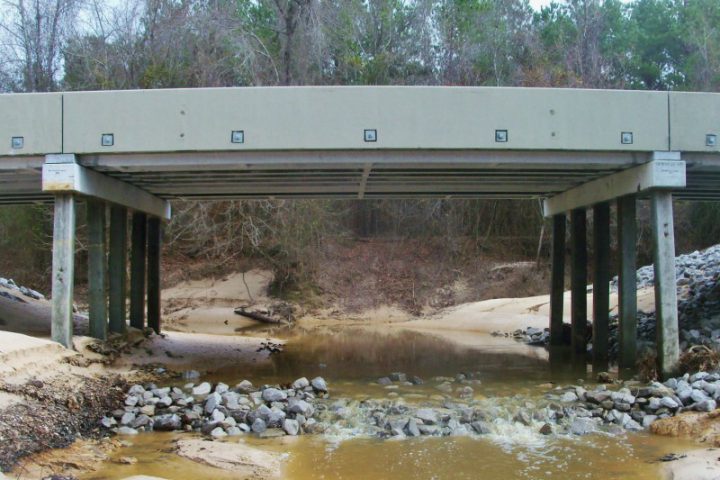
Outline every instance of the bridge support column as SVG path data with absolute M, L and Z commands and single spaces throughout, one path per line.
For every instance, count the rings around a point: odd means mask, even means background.
M 146 213 L 136 212 L 132 216 L 132 224 L 131 265 L 130 311 L 130 325 L 135 328 L 142 329 L 145 327 L 145 296 L 146 274 L 146 259 L 147 217 Z
M 161 237 L 162 233 L 161 224 L 161 220 L 157 217 L 149 217 L 147 225 L 147 309 L 148 326 L 152 328 L 156 333 L 160 333 L 161 327 L 161 297 L 160 274 L 161 246 Z
M 550 316 L 550 343 L 552 347 L 557 347 L 562 346 L 566 343 L 563 338 L 564 281 L 565 267 L 565 259 L 566 215 L 562 213 L 553 216 L 552 256 L 551 261 L 552 266 L 551 275 Z
M 617 199 L 618 249 L 618 258 L 619 262 L 618 275 L 618 306 L 619 310 L 618 351 L 618 370 L 620 378 L 626 379 L 631 377 L 635 372 L 637 356 L 637 319 L 636 240 L 637 232 L 636 209 L 636 195 L 628 195 Z
M 110 331 L 114 333 L 126 333 L 126 325 L 127 273 L 127 211 L 126 207 L 112 206 L 110 212 L 109 270 L 109 323 Z
M 88 293 L 89 315 L 89 336 L 103 340 L 107 339 L 107 320 L 106 272 L 107 264 L 106 239 L 106 205 L 103 201 L 92 199 L 87 199 L 86 206 L 88 233 Z
M 55 195 L 53 243 L 52 280 L 52 292 L 51 335 L 53 340 L 68 348 L 72 348 L 73 322 L 74 255 L 75 241 L 76 207 L 74 195 L 64 193 Z
M 679 367 L 679 337 L 675 264 L 675 256 L 672 193 L 668 191 L 656 191 L 651 193 L 651 214 L 654 251 L 655 301 L 656 311 L 657 355 L 657 364 L 659 376 L 663 379 L 676 375 Z
M 571 211 L 571 342 L 575 366 L 578 371 L 585 372 L 587 345 L 587 247 L 586 212 L 584 208 L 578 208 Z
M 594 259 L 593 300 L 593 338 L 592 342 L 593 360 L 593 372 L 599 372 L 608 371 L 609 354 L 608 350 L 609 336 L 609 292 L 610 270 L 610 205 L 606 202 L 593 206 L 593 241 Z

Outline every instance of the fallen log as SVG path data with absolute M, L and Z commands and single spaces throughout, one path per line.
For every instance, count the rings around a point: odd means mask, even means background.
M 270 317 L 257 311 L 246 311 L 243 307 L 239 307 L 234 309 L 234 313 L 254 320 L 259 321 L 264 323 L 277 324 L 283 323 L 281 320 Z

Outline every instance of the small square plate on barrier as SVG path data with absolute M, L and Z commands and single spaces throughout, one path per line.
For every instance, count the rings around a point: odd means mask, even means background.
M 110 133 L 105 133 L 101 135 L 101 146 L 107 147 L 115 145 L 114 144 L 114 134 Z
M 706 137 L 706 146 L 711 147 L 716 147 L 717 145 L 717 135 L 713 134 L 707 134 Z
M 495 142 L 500 143 L 507 143 L 509 139 L 508 130 L 495 130 Z
M 22 149 L 24 146 L 24 137 L 20 136 L 16 136 L 11 138 L 11 148 L 16 150 L 18 149 Z
M 621 135 L 621 143 L 624 144 L 633 144 L 634 139 L 633 138 L 633 133 L 631 132 L 622 132 Z
M 235 130 L 237 131 L 232 131 L 231 136 L 231 143 L 238 144 L 243 144 L 244 142 L 244 130 Z

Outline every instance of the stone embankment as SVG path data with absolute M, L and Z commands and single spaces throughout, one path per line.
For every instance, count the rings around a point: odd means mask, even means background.
M 119 409 L 101 420 L 101 425 L 120 434 L 136 434 L 140 431 L 173 431 L 177 430 L 198 431 L 216 438 L 252 432 L 264 436 L 306 433 L 314 433 L 319 427 L 316 418 L 315 401 L 329 394 L 324 378 L 316 377 L 310 381 L 306 378 L 297 379 L 289 388 L 267 386 L 257 389 L 246 379 L 232 388 L 223 383 L 212 385 L 206 381 L 197 385 L 190 383 L 182 387 L 158 387 L 153 384 L 132 386 L 128 392 L 123 409 Z
M 32 289 L 23 286 L 19 286 L 11 279 L 0 277 L 0 287 L 5 287 L 0 290 L 0 296 L 19 302 L 25 302 L 25 300 L 13 294 L 12 292 L 18 292 L 25 296 L 35 300 L 41 300 L 45 298 L 42 294 Z
M 288 386 L 264 386 L 256 389 L 247 379 L 232 388 L 223 383 L 212 385 L 207 382 L 176 387 L 158 387 L 154 385 L 134 385 L 127 393 L 124 407 L 101 419 L 101 425 L 112 432 L 128 435 L 155 430 L 200 432 L 214 438 L 251 434 L 267 437 L 322 433 L 332 436 L 404 437 L 466 435 L 503 435 L 513 428 L 542 435 L 583 435 L 598 431 L 614 434 L 646 429 L 656 420 L 687 411 L 715 411 L 720 393 L 720 374 L 700 372 L 659 383 L 643 384 L 630 381 L 617 390 L 602 384 L 590 389 L 580 386 L 557 387 L 538 397 L 475 397 L 475 391 L 482 382 L 465 374 L 454 377 L 438 377 L 427 383 L 418 378 L 397 373 L 378 379 L 377 384 L 392 390 L 383 399 L 331 399 L 326 381 L 321 376 L 311 380 L 300 378 Z M 404 389 L 431 388 L 441 393 L 415 403 L 408 402 L 396 391 L 400 386 Z
M 704 345 L 720 352 L 720 244 L 707 249 L 676 257 L 676 277 L 678 292 L 678 307 L 680 334 L 680 345 L 682 352 L 693 345 Z M 638 311 L 638 344 L 640 352 L 654 348 L 656 332 L 655 312 Z M 531 345 L 547 345 L 549 341 L 549 329 L 529 328 L 525 330 L 517 330 L 508 334 L 496 332 L 495 334 L 510 336 Z M 655 285 L 653 266 L 644 266 L 637 270 L 637 285 L 639 289 Z M 613 315 L 610 320 L 609 347 L 611 358 L 617 358 L 618 315 Z M 617 276 L 611 283 L 611 288 L 617 290 Z

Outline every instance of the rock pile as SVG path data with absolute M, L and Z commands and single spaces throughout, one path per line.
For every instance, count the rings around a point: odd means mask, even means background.
M 328 395 L 328 387 L 322 376 L 309 380 L 304 377 L 296 380 L 289 388 L 282 388 L 278 385 L 255 388 L 250 381 L 244 380 L 232 388 L 222 382 L 215 385 L 205 382 L 196 385 L 190 382 L 183 387 L 159 387 L 154 384 L 132 386 L 127 393 L 124 408 L 114 411 L 99 422 L 104 427 L 118 434 L 136 434 L 141 431 L 166 430 L 198 431 L 216 438 L 252 432 L 264 436 L 295 435 L 315 432 L 318 428 L 315 403 L 318 399 Z
M 710 280 L 714 276 L 720 271 L 720 244 L 718 244 L 703 250 L 677 256 L 675 260 L 677 285 L 681 286 L 686 285 L 694 281 Z M 636 275 L 638 288 L 642 288 L 654 285 L 654 270 L 652 264 L 638 269 Z M 611 288 L 616 292 L 619 278 L 614 277 L 611 282 Z
M 571 433 L 575 433 L 573 426 L 583 425 L 583 427 L 590 425 L 587 421 L 577 419 L 591 419 L 595 428 L 599 425 L 617 425 L 627 430 L 639 430 L 649 427 L 656 419 L 669 417 L 684 411 L 710 412 L 717 408 L 717 402 L 720 397 L 720 374 L 700 372 L 693 375 L 687 374 L 681 377 L 670 379 L 664 383 L 654 382 L 648 385 L 630 385 L 615 391 L 608 390 L 605 385 L 601 385 L 592 390 L 587 390 L 581 386 L 574 386 L 548 394 L 546 398 L 572 407 L 568 417 L 574 417 L 570 426 Z
M 715 410 L 720 392 L 720 375 L 701 372 L 669 380 L 664 384 L 656 382 L 649 385 L 629 385 L 614 391 L 601 384 L 592 390 L 577 386 L 556 389 L 546 394 L 542 400 L 532 400 L 520 397 L 501 399 L 470 400 L 465 403 L 446 398 L 441 407 L 407 405 L 401 400 L 335 401 L 328 411 L 341 413 L 325 417 L 323 421 L 341 430 L 344 423 L 364 424 L 363 434 L 381 437 L 507 434 L 513 427 L 530 429 L 539 434 L 583 435 L 598 431 L 613 433 L 644 430 L 656 420 L 690 410 L 705 412 Z M 356 412 L 353 419 L 349 420 L 348 411 Z
M 676 257 L 676 264 L 678 295 L 678 307 L 680 334 L 680 346 L 683 351 L 694 345 L 705 345 L 720 352 L 720 244 L 702 251 Z M 654 348 L 656 332 L 656 322 L 654 312 L 638 311 L 638 346 L 640 352 Z M 549 341 L 549 330 L 529 327 L 525 330 L 518 330 L 509 335 L 495 331 L 495 335 L 511 336 L 520 341 L 533 345 L 547 345 Z M 614 315 L 610 318 L 609 339 L 609 351 L 611 359 L 617 356 L 618 316 Z M 638 288 L 654 285 L 653 266 L 644 266 L 637 270 L 637 282 Z M 611 283 L 611 288 L 617 289 L 617 276 Z
M 647 385 L 629 382 L 615 391 L 602 384 L 591 390 L 579 385 L 553 389 L 540 398 L 516 397 L 476 398 L 472 392 L 465 394 L 469 382 L 480 385 L 480 381 L 461 374 L 455 377 L 438 377 L 432 380 L 440 382 L 435 388 L 446 394 L 437 396 L 441 402 L 425 400 L 413 405 L 393 391 L 386 399 L 330 399 L 326 382 L 320 376 L 314 379 L 300 378 L 287 387 L 267 386 L 257 389 L 246 380 L 231 388 L 222 382 L 214 386 L 207 382 L 178 388 L 135 385 L 128 392 L 124 407 L 101 419 L 103 427 L 120 434 L 135 434 L 141 431 L 164 430 L 197 431 L 215 438 L 253 433 L 265 437 L 324 433 L 331 436 L 416 437 L 420 436 L 505 435 L 514 430 L 544 435 L 583 435 L 598 431 L 613 433 L 644 430 L 656 420 L 690 410 L 704 412 L 715 410 L 720 396 L 720 374 L 701 372 Z M 379 379 L 378 383 L 388 388 L 396 385 L 419 386 L 423 384 L 407 380 L 416 378 L 398 372 Z M 459 383 L 462 387 L 445 392 L 440 386 Z

